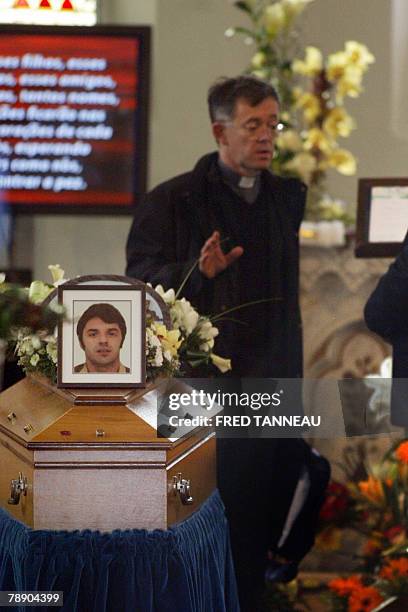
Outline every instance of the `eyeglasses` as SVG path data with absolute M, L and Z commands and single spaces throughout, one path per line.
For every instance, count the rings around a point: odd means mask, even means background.
M 259 138 L 264 135 L 267 130 L 273 139 L 276 137 L 283 127 L 281 123 L 277 123 L 276 120 L 270 122 L 264 123 L 260 121 L 255 121 L 253 120 L 241 126 L 237 126 L 231 121 L 226 121 L 223 123 L 232 125 L 243 132 L 248 135 L 249 138 L 255 140 Z

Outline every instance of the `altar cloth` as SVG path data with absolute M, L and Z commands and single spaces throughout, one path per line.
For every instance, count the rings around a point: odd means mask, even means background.
M 104 533 L 97 531 L 71 531 L 33 530 L 13 518 L 0 507 L 0 591 L 64 591 L 64 607 L 35 607 L 40 611 L 61 610 L 65 612 L 239 612 L 238 598 L 230 546 L 227 520 L 219 492 L 215 491 L 197 511 L 187 519 L 165 531 L 127 530 Z M 15 606 L 3 609 L 25 612 L 27 608 Z

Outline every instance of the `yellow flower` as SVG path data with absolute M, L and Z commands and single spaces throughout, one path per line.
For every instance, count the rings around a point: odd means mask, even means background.
M 165 325 L 156 323 L 154 326 L 154 330 L 158 337 L 159 337 L 164 351 L 169 351 L 172 357 L 176 357 L 178 353 L 178 349 L 182 343 L 182 339 L 180 339 L 180 332 L 178 329 L 168 330 Z
M 330 110 L 323 122 L 323 130 L 332 137 L 336 138 L 339 136 L 348 137 L 353 129 L 355 128 L 355 123 L 343 107 L 335 107 Z
M 292 64 L 292 68 L 294 72 L 307 76 L 315 76 L 321 72 L 323 68 L 323 59 L 321 51 L 317 48 L 309 45 L 306 49 L 305 60 L 295 60 Z
M 275 4 L 270 5 L 266 8 L 264 12 L 263 17 L 265 28 L 270 37 L 274 37 L 285 25 L 285 13 L 282 5 L 280 2 Z
M 305 183 L 309 183 L 313 173 L 317 167 L 317 162 L 315 158 L 312 154 L 308 152 L 303 151 L 298 153 L 288 162 L 283 165 L 285 169 L 298 175 Z
M 261 52 L 257 52 L 252 58 L 251 63 L 252 67 L 256 69 L 260 69 L 264 65 L 266 61 L 266 57 L 265 53 Z
M 356 174 L 356 160 L 352 153 L 344 149 L 338 148 L 331 153 L 328 158 L 328 162 L 330 166 L 335 168 L 342 174 L 350 176 Z
M 354 66 L 349 66 L 345 69 L 343 77 L 338 80 L 337 85 L 336 97 L 337 101 L 342 101 L 345 96 L 347 95 L 355 98 L 359 96 L 362 90 L 361 84 L 362 80 L 362 73 L 360 69 Z
M 371 54 L 366 46 L 362 44 L 355 41 L 347 41 L 345 44 L 345 51 L 349 58 L 350 63 L 351 63 L 359 68 L 364 72 L 368 69 L 369 64 L 375 63 L 375 57 Z
M 318 150 L 324 153 L 330 153 L 332 149 L 330 141 L 322 130 L 318 128 L 312 128 L 307 132 L 307 136 L 304 143 L 304 147 L 306 151 L 314 150 Z
M 295 18 L 305 9 L 307 5 L 314 1 L 312 0 L 282 0 L 282 5 L 284 12 L 286 20 L 286 24 L 289 25 L 291 21 Z
M 295 107 L 301 109 L 303 112 L 305 120 L 310 123 L 313 123 L 321 113 L 321 107 L 319 99 L 313 93 L 305 92 L 298 97 L 295 103 Z
M 327 68 L 326 73 L 329 81 L 336 81 L 342 78 L 349 63 L 349 56 L 344 51 L 340 51 L 329 55 L 327 59 Z
M 227 372 L 227 371 L 231 370 L 231 361 L 230 359 L 226 359 L 212 353 L 210 356 L 210 358 L 213 364 L 223 373 Z
M 293 152 L 297 152 L 301 150 L 303 145 L 302 140 L 300 136 L 296 130 L 288 129 L 281 132 L 276 140 L 276 144 L 279 149 L 284 149 Z

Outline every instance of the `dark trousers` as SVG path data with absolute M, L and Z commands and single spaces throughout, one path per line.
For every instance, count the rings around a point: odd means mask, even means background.
M 258 602 L 264 587 L 264 575 L 267 563 L 267 554 L 269 549 L 291 560 L 300 561 L 313 545 L 316 522 L 330 474 L 329 464 L 324 458 L 314 456 L 309 446 L 301 439 L 244 439 L 233 438 L 217 440 L 217 456 L 218 486 L 225 505 L 229 525 L 234 563 L 242 612 L 258 612 L 261 608 Z M 302 468 L 307 465 L 311 482 L 308 496 L 283 546 L 278 551 L 278 544 Z

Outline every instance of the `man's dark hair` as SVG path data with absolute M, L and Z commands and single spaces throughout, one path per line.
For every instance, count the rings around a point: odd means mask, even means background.
M 127 331 L 126 323 L 122 315 L 119 310 L 110 304 L 104 303 L 98 303 L 91 306 L 82 314 L 77 324 L 76 330 L 79 342 L 83 349 L 84 345 L 82 339 L 84 329 L 89 320 L 93 318 L 99 318 L 106 323 L 116 323 L 120 329 L 122 337 L 120 348 L 122 347 Z
M 211 121 L 228 120 L 233 118 L 236 103 L 238 99 L 243 99 L 251 106 L 256 106 L 267 98 L 271 97 L 279 103 L 279 98 L 277 93 L 273 86 L 266 82 L 256 77 L 247 75 L 230 78 L 223 77 L 215 82 L 210 88 L 208 92 L 208 105 Z

